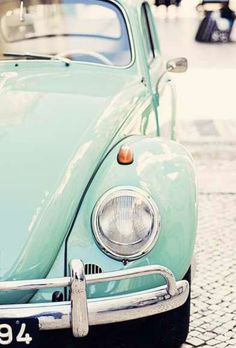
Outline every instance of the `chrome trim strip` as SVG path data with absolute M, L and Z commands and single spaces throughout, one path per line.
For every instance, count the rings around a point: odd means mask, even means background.
M 172 294 L 176 292 L 175 280 L 174 276 L 170 270 L 163 266 L 155 265 L 149 265 L 151 266 L 146 266 L 123 270 L 104 273 L 100 273 L 92 275 L 86 275 L 86 284 L 93 284 L 105 282 L 110 281 L 127 279 L 136 278 L 142 276 L 157 274 L 161 274 L 166 280 L 168 284 L 168 290 Z M 70 277 L 64 277 L 66 278 L 44 279 L 34 280 L 6 281 L 0 282 L 0 291 L 29 290 L 37 290 L 45 288 L 51 288 L 64 287 L 71 286 L 72 281 Z M 71 263 L 71 270 L 74 264 L 74 259 Z
M 64 278 L 44 279 L 31 280 L 5 281 L 0 282 L 0 291 L 10 291 L 29 290 L 36 290 L 49 288 L 53 288 L 66 287 L 71 285 L 71 279 L 70 277 L 66 277 Z
M 127 279 L 136 278 L 142 276 L 157 274 L 161 274 L 166 280 L 168 284 L 168 291 L 172 294 L 176 292 L 175 280 L 174 276 L 170 270 L 163 266 L 155 265 L 149 265 L 151 266 L 146 266 L 129 269 L 125 270 L 94 274 L 95 275 L 86 275 L 86 284 L 93 284 L 105 282 L 110 281 Z M 29 290 L 37 290 L 45 288 L 51 288 L 64 287 L 71 286 L 72 281 L 70 277 L 64 277 L 66 278 L 44 279 L 34 280 L 6 281 L 0 282 L 0 291 Z M 71 265 L 71 269 L 74 264 L 72 260 Z
M 79 260 L 73 260 L 71 263 L 71 322 L 72 330 L 74 337 L 82 337 L 87 336 L 89 331 L 88 316 L 88 312 L 86 292 L 86 282 L 83 263 Z
M 119 271 L 105 273 L 101 273 L 96 275 L 90 275 L 86 276 L 87 284 L 96 283 L 106 282 L 111 280 L 114 281 L 126 279 L 136 278 L 142 276 L 146 276 L 150 275 L 159 274 L 165 278 L 167 283 L 167 290 L 170 295 L 173 296 L 177 293 L 177 290 L 175 278 L 173 274 L 170 270 L 163 266 L 155 265 L 150 265 L 152 266 L 148 266 L 138 267 L 136 268 Z
M 178 295 L 173 296 L 173 297 L 168 294 L 165 287 L 157 288 L 148 291 L 140 292 L 129 295 L 110 298 L 105 298 L 98 301 L 94 300 L 88 301 L 89 315 L 89 325 L 98 325 L 102 324 L 115 323 L 137 319 L 146 317 L 165 312 L 176 308 L 184 304 L 187 299 L 189 292 L 189 285 L 187 281 L 181 281 L 178 285 Z
M 80 260 L 73 260 L 71 263 L 71 277 L 69 283 L 71 290 L 71 301 L 51 303 L 19 304 L 5 305 L 0 305 L 0 318 L 26 318 L 35 317 L 39 319 L 39 330 L 51 330 L 72 328 L 72 331 L 75 337 L 82 337 L 88 334 L 89 326 L 121 322 L 141 318 L 168 311 L 176 308 L 184 304 L 189 294 L 189 286 L 188 282 L 184 280 L 176 282 L 174 276 L 171 271 L 164 267 L 160 266 L 147 266 L 126 270 L 85 276 L 84 271 L 84 266 Z M 113 280 L 111 281 L 150 275 L 153 274 L 160 274 L 166 279 L 167 283 L 165 286 L 155 288 L 145 291 L 137 292 L 127 295 L 100 298 L 96 299 L 86 299 L 86 284 L 98 283 Z M 7 286 L 4 286 L 4 282 L 0 282 L 0 291 L 18 290 L 48 288 L 50 283 L 53 287 L 68 284 L 68 278 L 63 278 L 59 284 L 58 279 L 46 280 L 39 280 L 31 281 L 32 288 L 29 281 L 22 281 L 12 282 L 14 287 L 10 287 L 11 282 L 7 282 Z
M 176 308 L 185 303 L 189 293 L 189 286 L 187 281 L 177 282 L 178 294 L 172 297 L 167 292 L 165 287 L 160 287 L 147 291 L 135 293 L 131 295 L 126 295 L 114 297 L 90 300 L 88 300 L 89 325 L 91 326 L 105 324 L 116 323 L 141 318 L 165 312 Z M 4 305 L 0 306 L 0 316 L 2 319 L 7 318 L 18 318 L 19 316 L 24 318 L 35 317 L 39 318 L 39 326 L 40 330 L 46 330 L 67 329 L 71 327 L 71 319 L 72 315 L 71 308 L 71 301 L 64 302 L 37 304 L 9 305 Z

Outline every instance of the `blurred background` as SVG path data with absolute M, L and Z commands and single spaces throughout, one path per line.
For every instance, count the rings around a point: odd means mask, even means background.
M 153 7 L 156 19 L 162 51 L 166 59 L 181 56 L 187 57 L 189 62 L 189 71 L 183 76 L 171 74 L 171 78 L 176 82 L 178 94 L 179 137 L 183 142 L 188 143 L 198 142 L 202 143 L 223 145 L 235 143 L 236 139 L 235 82 L 236 84 L 236 43 L 230 40 L 235 27 L 236 32 L 236 20 L 231 29 L 231 36 L 221 42 L 202 42 L 196 41 L 196 37 L 210 12 L 219 23 L 221 18 L 219 9 L 222 2 L 212 1 L 212 6 L 208 6 L 207 9 L 218 9 L 214 11 L 197 11 L 197 5 L 203 3 L 195 0 L 182 0 L 179 7 L 173 6 L 166 7 L 162 5 Z M 218 180 L 215 176 L 208 184 L 213 186 L 215 182 L 215 191 L 220 190 L 220 186 L 226 184 L 225 180 Z M 208 25 L 205 29 L 205 33 L 214 35 L 214 28 Z M 236 176 L 233 176 L 233 180 L 226 182 L 236 189 Z M 202 38 L 206 37 L 203 29 Z M 225 23 L 224 28 L 229 29 Z M 220 152 L 224 152 L 224 146 L 221 150 Z M 225 30 L 221 31 L 225 34 Z
M 196 42 L 195 37 L 202 22 L 203 14 L 196 11 L 196 1 L 192 0 L 183 0 L 181 4 L 180 8 L 168 8 L 167 17 L 163 17 L 164 15 L 162 6 L 153 8 L 155 12 L 161 45 L 163 54 L 168 58 L 175 56 L 186 56 L 189 61 L 189 71 L 186 77 L 178 82 L 184 82 L 186 88 L 180 96 L 184 94 L 184 102 L 179 103 L 181 118 L 192 117 L 198 118 L 213 117 L 219 119 L 231 119 L 235 117 L 234 104 L 234 91 L 236 72 L 236 43 L 232 42 L 216 43 Z M 198 100 L 193 111 L 192 98 L 193 94 L 197 96 Z M 194 80 L 195 83 L 191 83 L 191 89 L 189 89 L 188 83 Z

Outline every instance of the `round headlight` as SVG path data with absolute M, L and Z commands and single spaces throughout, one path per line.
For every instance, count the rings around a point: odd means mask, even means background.
M 97 203 L 94 209 L 92 219 L 93 229 L 96 239 L 100 246 L 104 251 L 117 259 L 134 259 L 139 257 L 148 252 L 154 245 L 160 232 L 160 216 L 158 208 L 150 196 L 143 191 L 133 187 L 118 187 L 105 193 Z

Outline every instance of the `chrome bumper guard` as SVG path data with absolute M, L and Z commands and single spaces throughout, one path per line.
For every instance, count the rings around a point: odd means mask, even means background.
M 83 337 L 87 335 L 89 331 L 89 326 L 121 322 L 146 317 L 174 309 L 184 304 L 187 299 L 189 292 L 189 286 L 188 282 L 184 280 L 176 282 L 173 274 L 166 268 L 158 265 L 146 266 L 122 271 L 118 271 L 85 276 L 83 263 L 79 260 L 73 260 L 71 263 L 71 277 L 60 278 L 56 279 L 47 279 L 20 281 L 12 281 L 0 282 L 0 291 L 27 290 L 37 290 L 45 288 L 51 288 L 70 287 L 70 301 L 49 303 L 39 303 L 4 305 L 0 305 L 0 318 L 28 318 L 33 317 L 39 319 L 39 330 L 51 330 L 72 328 L 73 335 L 76 337 Z M 86 300 L 86 284 L 92 284 L 134 278 L 154 274 L 159 274 L 166 279 L 166 286 L 158 287 L 145 291 L 137 292 L 126 295 Z

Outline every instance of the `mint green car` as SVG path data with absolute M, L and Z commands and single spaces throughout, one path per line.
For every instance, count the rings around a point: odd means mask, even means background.
M 182 145 L 176 143 L 175 90 L 170 78 L 170 72 L 184 72 L 188 65 L 184 58 L 174 59 L 165 64 L 161 56 L 155 24 L 149 3 L 141 0 L 50 0 L 0 1 L 0 228 L 1 238 L 0 257 L 0 346 L 29 347 L 36 343 L 39 331 L 51 330 L 59 336 L 64 328 L 76 337 L 80 346 L 92 330 L 111 332 L 121 338 L 121 330 L 125 329 L 124 341 L 144 342 L 144 346 L 173 348 L 181 345 L 187 337 L 189 324 L 191 269 L 197 222 L 197 205 L 195 175 L 191 157 Z

